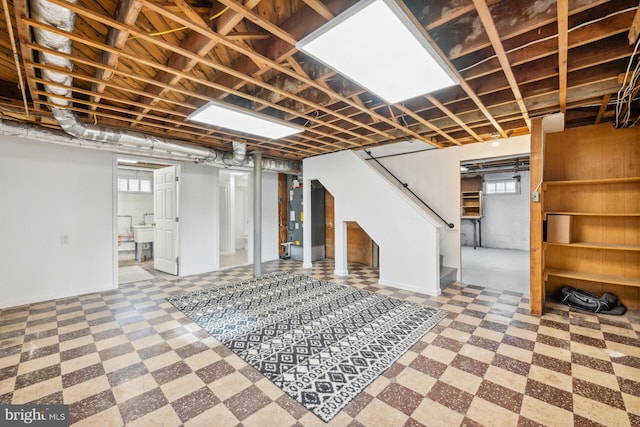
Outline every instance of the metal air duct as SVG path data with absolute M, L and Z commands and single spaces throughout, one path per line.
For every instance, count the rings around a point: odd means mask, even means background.
M 247 148 L 245 143 L 233 142 L 233 153 L 207 148 L 187 145 L 179 141 L 171 140 L 141 133 L 86 124 L 80 121 L 74 111 L 66 108 L 71 106 L 73 80 L 68 74 L 60 73 L 50 70 L 42 70 L 42 76 L 44 80 L 66 86 L 66 88 L 44 84 L 45 91 L 56 96 L 47 96 L 49 102 L 57 106 L 49 106 L 54 117 L 65 132 L 78 140 L 66 139 L 52 135 L 53 142 L 79 146 L 92 146 L 92 148 L 103 148 L 118 152 L 164 158 L 193 161 L 221 167 L 235 166 L 251 168 L 254 162 L 247 156 Z M 38 21 L 71 33 L 75 24 L 75 13 L 65 8 L 53 4 L 46 0 L 30 0 L 31 16 Z M 72 42 L 69 38 L 38 28 L 33 28 L 35 39 L 39 45 L 70 55 Z M 301 163 L 297 161 L 263 159 L 263 169 L 285 173 L 300 173 Z M 39 60 L 43 64 L 50 64 L 72 70 L 73 64 L 70 60 L 56 55 L 40 52 Z M 24 131 L 32 135 L 37 131 L 31 128 Z M 2 122 L 3 133 L 7 126 Z M 77 0 L 67 0 L 75 4 Z M 39 131 L 48 135 L 48 131 Z

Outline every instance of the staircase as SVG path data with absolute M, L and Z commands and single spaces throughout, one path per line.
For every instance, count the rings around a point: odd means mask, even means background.
M 353 152 L 347 150 L 324 155 L 307 158 L 303 162 L 304 177 L 303 192 L 308 191 L 304 197 L 305 211 L 312 211 L 306 203 L 312 204 L 310 192 L 311 180 L 317 179 L 334 197 L 335 221 L 334 219 L 336 275 L 347 275 L 346 250 L 346 221 L 356 221 L 378 245 L 380 250 L 379 283 L 385 285 L 434 296 L 440 294 L 439 231 L 443 226 L 441 221 L 419 206 L 400 189 Z M 312 225 L 304 224 L 305 241 L 310 241 Z M 305 269 L 311 267 L 310 251 L 304 262 Z
M 453 228 L 453 224 L 449 224 L 446 220 L 434 211 L 415 193 L 409 188 L 408 184 L 404 183 L 400 178 L 395 175 L 368 151 L 364 150 L 365 151 L 359 152 L 360 158 L 373 160 L 373 162 L 366 162 L 371 166 L 378 171 L 384 176 L 388 178 L 391 183 L 402 189 L 407 191 L 407 196 L 416 203 L 417 206 L 423 209 L 426 208 L 439 218 L 446 225 L 451 228 Z M 457 281 L 457 268 L 444 266 L 444 255 L 439 255 L 440 283 L 440 287 L 441 289 Z M 365 157 L 362 153 L 366 153 L 369 157 Z
M 450 284 L 455 282 L 457 275 L 457 269 L 452 267 L 448 267 L 443 265 L 443 260 L 444 256 L 440 254 L 440 288 L 442 289 Z

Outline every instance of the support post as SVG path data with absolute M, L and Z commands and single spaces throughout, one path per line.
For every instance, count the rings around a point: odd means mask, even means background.
M 308 269 L 312 268 L 312 229 L 311 224 L 312 220 L 311 205 L 311 180 L 303 179 L 303 208 L 304 218 L 302 222 L 303 232 L 303 268 Z
M 542 118 L 532 119 L 530 163 L 530 190 L 532 194 L 536 190 L 538 195 L 537 201 L 532 200 L 534 195 L 530 194 L 530 310 L 531 314 L 538 315 L 542 315 L 545 299 L 545 288 L 543 279 L 542 262 L 543 257 L 542 232 L 542 225 L 543 217 L 539 184 L 543 176 L 543 149 L 544 133 L 542 125 Z
M 335 233 L 334 238 L 335 252 L 334 256 L 335 260 L 335 266 L 334 275 L 344 277 L 348 276 L 347 261 L 347 222 L 342 219 L 342 216 L 336 204 L 334 224 L 335 222 Z
M 253 209 L 254 213 L 253 218 L 253 273 L 255 277 L 261 276 L 261 267 L 262 257 L 261 253 L 262 243 L 262 164 L 262 152 L 258 150 L 253 152 L 254 168 Z

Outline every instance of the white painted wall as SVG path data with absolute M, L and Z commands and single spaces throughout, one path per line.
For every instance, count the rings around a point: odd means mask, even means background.
M 217 270 L 219 266 L 219 229 L 218 222 L 219 218 L 218 199 L 219 190 L 218 181 L 219 168 L 198 164 L 186 163 L 181 166 L 181 172 L 179 188 L 179 214 L 180 220 L 179 237 L 180 275 L 185 276 Z
M 482 247 L 510 249 L 529 250 L 530 246 L 529 239 L 529 230 L 530 216 L 529 201 L 530 175 L 528 171 L 519 172 L 521 179 L 521 194 L 513 195 L 496 194 L 492 195 L 484 195 L 483 204 L 482 235 Z M 484 181 L 513 178 L 513 173 L 484 174 Z M 468 224 L 470 231 L 473 226 L 466 220 Z M 468 233 L 472 237 L 472 230 Z
M 154 195 L 153 190 L 146 192 L 138 192 L 120 191 L 119 186 L 117 191 L 118 217 L 117 221 L 118 247 L 118 260 L 131 260 L 135 259 L 135 243 L 133 243 L 133 233 L 132 226 L 145 223 L 151 225 L 154 221 Z M 153 186 L 153 171 L 126 169 L 118 168 L 117 176 L 118 180 L 123 179 L 132 179 L 147 180 Z M 131 218 L 126 218 L 126 216 L 131 216 Z
M 449 222 L 455 225 L 453 229 L 443 226 L 440 233 L 440 253 L 444 256 L 443 265 L 458 268 L 458 281 L 461 276 L 460 233 L 462 228 L 469 226 L 468 221 L 460 221 L 460 161 L 519 155 L 530 153 L 530 136 L 526 135 L 499 141 L 499 146 L 494 146 L 489 142 L 470 144 L 440 150 L 436 149 L 417 151 L 422 147 L 413 143 L 399 143 L 372 149 L 372 154 L 377 157 L 381 155 L 380 161 L 402 180 L 409 183 L 409 187 Z M 483 219 L 483 236 L 485 236 L 485 223 Z M 524 190 L 527 198 L 528 190 Z M 363 158 L 369 157 L 362 153 Z M 526 230 L 528 234 L 528 224 Z
M 514 196 L 491 196 L 485 197 L 483 203 L 484 217 L 482 221 L 482 246 L 501 248 L 529 250 L 529 173 L 521 173 L 523 180 L 521 184 L 522 191 L 516 202 L 512 199 L 498 199 L 502 197 L 516 197 Z M 489 142 L 464 145 L 459 148 L 460 154 L 460 161 L 479 160 L 520 155 L 530 153 L 530 134 L 499 141 L 499 146 L 494 146 Z M 472 239 L 473 234 L 472 225 L 469 221 L 462 222 L 463 244 L 473 244 Z M 520 217 L 517 223 L 507 216 L 499 214 L 501 208 L 508 210 L 514 209 Z M 507 234 L 513 236 L 508 238 Z
M 311 242 L 310 224 L 313 220 L 309 210 L 311 180 L 318 179 L 334 197 L 336 253 L 336 274 L 342 275 L 347 274 L 346 267 L 345 241 L 346 221 L 356 221 L 380 247 L 379 283 L 435 296 L 440 293 L 438 261 L 439 252 L 438 233 L 440 225 L 404 195 L 401 190 L 392 185 L 379 173 L 350 150 L 334 153 L 305 159 L 303 164 L 305 217 L 304 226 L 304 242 Z M 304 244 L 304 267 L 311 267 L 311 246 Z
M 263 262 L 274 260 L 279 258 L 278 221 L 278 177 L 277 173 L 269 172 L 263 172 L 262 183 L 263 187 L 262 202 L 262 258 Z
M 112 153 L 68 147 L 0 134 L 2 150 L 0 157 L 0 218 L 0 269 L 2 276 L 0 283 L 0 308 L 111 289 L 116 286 L 117 279 L 114 275 L 114 225 L 113 214 L 115 194 L 113 188 L 115 180 Z M 68 236 L 68 244 L 63 244 L 62 236 Z
M 382 164 L 404 182 L 409 184 L 409 188 L 414 192 L 448 222 L 455 224 L 452 230 L 443 223 L 440 232 L 440 254 L 444 256 L 443 265 L 460 269 L 460 250 L 459 246 L 460 214 L 460 203 L 459 152 L 455 149 L 445 149 L 443 150 L 432 150 L 416 152 L 404 155 L 385 157 L 378 159 Z M 369 164 L 376 166 L 375 162 L 368 160 Z M 372 150 L 373 155 L 377 157 L 375 150 Z M 401 184 L 397 184 L 399 189 Z
M 489 142 L 469 144 L 454 149 L 460 150 L 460 161 L 483 159 L 498 157 L 504 157 L 530 153 L 530 135 L 524 135 L 505 139 L 498 140 L 499 146 L 494 146 Z
M 248 178 L 239 176 L 236 178 L 245 178 L 243 179 L 236 179 L 236 190 L 235 205 L 234 209 L 236 217 L 234 231 L 234 246 L 236 250 L 241 250 L 246 249 L 247 241 L 244 240 L 248 235 L 249 213 L 247 208 L 249 203 L 249 194 L 247 184 Z
M 279 258 L 278 221 L 278 174 L 274 172 L 263 171 L 262 176 L 262 223 L 261 227 L 262 233 L 261 257 L 263 262 L 275 260 Z M 253 263 L 253 172 L 249 176 L 250 202 L 248 207 L 249 211 L 248 238 L 248 258 L 250 263 Z
M 138 192 L 118 191 L 118 215 L 131 215 L 133 220 L 133 225 L 137 225 L 145 222 L 149 224 L 153 222 L 154 218 L 153 215 L 144 216 L 145 212 L 153 214 L 154 209 L 153 200 L 153 190 L 149 192 Z M 153 172 L 149 171 L 135 170 L 118 168 L 118 179 L 132 179 L 147 180 L 153 187 Z M 129 224 L 127 219 L 121 218 L 118 223 L 118 234 L 128 231 Z
M 117 176 L 116 157 L 132 158 L 105 151 L 71 147 L 0 134 L 2 150 L 0 157 L 0 205 L 0 267 L 3 277 L 0 283 L 0 308 L 117 288 Z M 181 171 L 179 194 L 180 235 L 179 239 L 180 274 L 184 276 L 217 270 L 219 266 L 218 207 L 218 168 L 199 164 L 166 162 L 180 165 Z M 263 261 L 278 259 L 278 202 L 277 173 L 263 172 Z M 68 244 L 62 244 L 62 235 L 68 236 Z

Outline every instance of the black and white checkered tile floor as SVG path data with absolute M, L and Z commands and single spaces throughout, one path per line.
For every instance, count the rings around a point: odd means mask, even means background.
M 338 426 L 418 426 L 422 425 L 549 426 L 640 426 L 640 313 L 633 311 L 619 317 L 578 313 L 548 301 L 544 317 L 529 316 L 527 295 L 458 284 L 449 285 L 439 297 L 429 297 L 377 285 L 377 270 L 351 264 L 349 278 L 334 278 L 332 260 L 315 263 L 312 275 L 445 310 L 450 314 L 426 335 L 328 424 Z M 0 404 L 43 403 L 69 403 L 73 425 L 261 426 L 326 425 L 165 301 L 165 297 L 251 277 L 251 266 L 183 278 L 163 277 L 122 285 L 116 290 L 12 308 L 0 311 Z M 299 270 L 302 265 L 294 260 L 265 263 L 262 271 Z

